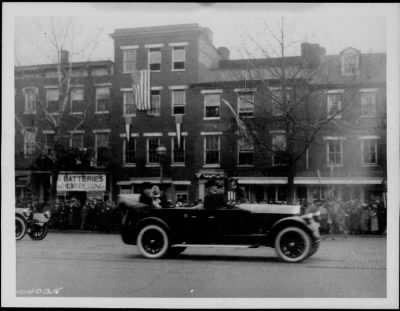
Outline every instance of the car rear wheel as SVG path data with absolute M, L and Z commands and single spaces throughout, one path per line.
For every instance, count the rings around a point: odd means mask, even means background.
M 309 256 L 311 249 L 312 242 L 309 234 L 302 229 L 297 227 L 288 227 L 281 230 L 277 235 L 275 241 L 275 249 L 279 257 L 284 261 L 293 263 L 300 262 Z
M 309 257 L 313 256 L 315 254 L 319 248 L 320 244 L 320 242 L 316 242 L 312 247 L 310 251 Z
M 42 240 L 47 236 L 48 232 L 48 227 L 45 223 L 43 226 L 36 225 L 33 229 L 29 234 L 30 238 L 33 240 Z
M 144 257 L 154 259 L 163 257 L 167 253 L 169 246 L 169 239 L 168 235 L 164 229 L 158 225 L 153 224 L 149 225 L 143 227 L 140 231 L 137 238 L 137 245 L 141 253 Z
M 26 223 L 21 217 L 17 216 L 15 222 L 15 226 L 16 240 L 21 240 L 25 235 L 27 231 L 27 227 Z

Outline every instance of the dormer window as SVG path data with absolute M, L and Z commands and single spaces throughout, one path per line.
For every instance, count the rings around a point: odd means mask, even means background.
M 351 48 L 347 48 L 349 49 L 344 50 L 341 55 L 341 67 L 342 75 L 346 75 L 348 76 L 355 75 L 359 74 L 360 64 L 360 52 L 355 49 Z

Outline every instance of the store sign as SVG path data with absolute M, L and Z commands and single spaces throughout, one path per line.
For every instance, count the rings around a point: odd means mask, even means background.
M 105 174 L 59 174 L 57 184 L 57 191 L 106 191 L 106 178 Z

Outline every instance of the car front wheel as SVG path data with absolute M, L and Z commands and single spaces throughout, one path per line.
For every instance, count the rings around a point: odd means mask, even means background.
M 26 223 L 21 217 L 17 216 L 15 222 L 15 226 L 16 240 L 21 240 L 25 235 L 27 231 L 27 227 Z
M 279 257 L 283 260 L 287 262 L 295 263 L 300 262 L 309 256 L 311 249 L 312 242 L 309 234 L 302 229 L 297 227 L 287 227 L 278 232 L 275 241 L 275 249 Z
M 163 228 L 158 225 L 152 224 L 154 225 L 148 225 L 142 228 L 139 233 L 137 237 L 137 245 L 141 253 L 144 257 L 154 259 L 163 257 L 167 253 L 169 246 L 169 240 L 167 232 Z

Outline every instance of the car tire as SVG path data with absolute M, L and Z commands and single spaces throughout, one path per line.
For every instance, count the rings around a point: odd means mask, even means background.
M 315 243 L 312 247 L 310 251 L 310 253 L 308 257 L 310 257 L 314 255 L 316 253 L 320 246 L 320 242 L 316 242 L 318 243 Z
M 141 254 L 147 258 L 154 259 L 161 258 L 167 254 L 169 247 L 169 238 L 167 233 L 165 229 L 158 225 L 154 224 L 150 225 L 145 225 L 139 232 L 137 239 L 137 245 Z
M 168 250 L 168 255 L 174 257 L 174 256 L 178 256 L 180 254 L 187 249 L 185 248 L 187 247 L 170 247 L 169 252 Z
M 20 216 L 16 216 L 15 225 L 16 240 L 21 240 L 25 235 L 27 231 L 27 225 L 24 219 L 23 220 Z
M 308 233 L 304 230 L 298 227 L 287 227 L 280 230 L 276 236 L 274 246 L 277 253 L 279 257 L 283 260 L 287 262 L 294 263 L 300 262 L 308 257 L 310 254 L 312 246 L 312 242 L 311 238 Z
M 47 236 L 48 232 L 48 227 L 46 224 L 42 226 L 39 226 L 39 228 L 34 228 L 29 234 L 29 235 L 32 240 L 37 240 L 35 241 L 42 240 Z

